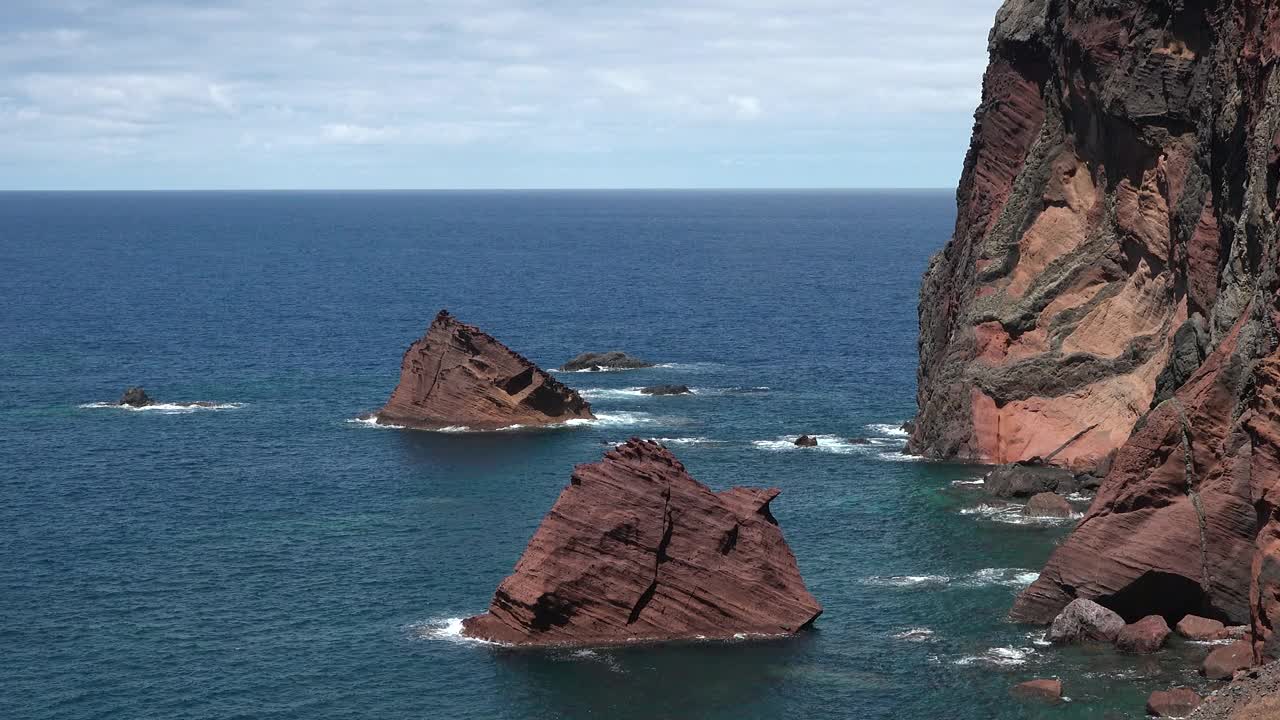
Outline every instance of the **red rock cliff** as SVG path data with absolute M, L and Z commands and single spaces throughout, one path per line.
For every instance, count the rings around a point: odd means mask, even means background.
M 378 423 L 426 429 L 461 427 L 477 430 L 488 430 L 518 425 L 545 425 L 562 423 L 569 420 L 594 418 L 588 403 L 576 393 L 521 356 L 476 327 L 460 322 L 443 309 L 434 320 L 425 336 L 411 345 L 404 355 L 400 381 L 387 403 L 375 416 Z
M 1046 622 L 1072 597 L 1091 597 L 1134 620 L 1153 611 L 1172 618 L 1189 611 L 1255 624 L 1259 651 L 1275 655 L 1271 629 L 1280 618 L 1280 471 L 1276 443 L 1280 436 L 1277 181 L 1280 176 L 1280 5 L 1260 0 L 1007 0 L 990 38 L 991 61 L 959 191 L 956 234 L 927 270 L 922 290 L 918 413 L 910 447 L 930 456 L 1005 462 L 1043 455 L 1073 438 L 1057 461 L 1087 469 L 1117 451 L 1092 509 L 1013 608 L 1015 619 Z
M 795 559 L 768 507 L 779 491 L 774 489 L 736 488 L 716 494 L 690 476 L 670 452 L 656 443 L 634 439 L 608 452 L 600 462 L 579 466 L 536 532 L 514 570 L 499 586 L 487 613 L 463 621 L 466 636 L 517 644 L 608 644 L 635 640 L 724 639 L 739 633 L 774 635 L 793 633 L 811 624 L 823 610 L 802 583 Z

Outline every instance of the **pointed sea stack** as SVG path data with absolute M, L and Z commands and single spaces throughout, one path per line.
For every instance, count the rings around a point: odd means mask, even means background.
M 576 466 L 569 483 L 539 527 L 511 575 L 499 585 L 487 613 L 463 621 L 465 636 L 519 645 L 598 645 L 637 641 L 732 638 L 736 635 L 790 635 L 812 624 L 823 609 L 805 587 L 793 555 L 768 507 L 779 490 L 737 487 L 717 494 L 695 480 L 666 448 L 654 442 L 634 439 L 607 452 L 602 461 Z
M 563 423 L 570 420 L 594 418 L 589 404 L 576 393 L 526 359 L 476 327 L 460 322 L 443 309 L 435 318 L 425 336 L 411 345 L 403 357 L 400 382 L 387 403 L 375 416 L 377 423 L 425 429 L 464 427 L 474 430 L 491 430 L 515 425 L 542 426 Z

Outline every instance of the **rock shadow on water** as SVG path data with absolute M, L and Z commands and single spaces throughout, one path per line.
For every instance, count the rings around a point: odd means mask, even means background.
M 499 671 L 496 688 L 515 702 L 533 695 L 547 706 L 547 717 L 656 718 L 695 718 L 715 716 L 728 706 L 751 707 L 759 717 L 785 717 L 788 709 L 776 690 L 782 686 L 842 684 L 866 685 L 862 679 L 825 668 L 813 658 L 819 632 L 814 631 L 791 637 L 753 639 L 741 641 L 684 641 L 590 648 L 493 648 Z

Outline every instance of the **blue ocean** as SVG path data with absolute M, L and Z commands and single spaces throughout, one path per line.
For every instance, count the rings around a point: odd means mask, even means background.
M 929 258 L 950 236 L 955 212 L 952 191 L 764 192 L 537 192 L 0 194 L 0 544 L 0 717 L 21 719 L 278 718 L 636 719 L 675 718 L 1140 718 L 1145 694 L 1194 677 L 1203 648 L 1178 642 L 1146 659 L 1047 647 L 1039 629 L 1008 623 L 1004 613 L 1071 525 L 1031 521 L 979 492 L 982 468 L 905 457 L 900 426 L 914 411 L 918 287 Z M 577 463 L 599 460 L 606 446 L 633 436 L 661 439 L 708 486 L 764 485 L 783 489 L 772 508 L 824 613 L 813 630 L 792 639 L 571 650 L 517 650 L 467 641 L 457 634 L 461 618 L 482 612 Z M 548 369 L 583 351 L 620 349 L 659 364 L 647 370 L 559 375 L 589 399 L 601 420 L 588 426 L 520 432 L 436 433 L 373 427 L 355 418 L 381 406 L 397 382 L 402 353 L 443 307 Z M 1052 707 L 1014 701 L 1009 686 L 1036 677 L 1062 677 L 1070 702 Z M 142 385 L 162 404 L 142 411 L 109 407 L 128 385 Z M 642 397 L 637 386 L 687 383 L 695 395 Z M 797 449 L 789 440 L 802 433 L 820 436 L 818 449 Z

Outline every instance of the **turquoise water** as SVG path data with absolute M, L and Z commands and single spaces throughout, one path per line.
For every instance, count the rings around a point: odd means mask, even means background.
M 954 196 L 941 192 L 774 193 L 0 194 L 0 372 L 6 390 L 0 398 L 0 648 L 0 715 L 12 718 L 1022 718 L 1139 717 L 1146 692 L 1195 677 L 1189 669 L 1205 648 L 1178 644 L 1145 660 L 1038 645 L 1040 632 L 1003 620 L 1014 594 L 1031 580 L 1066 526 L 1022 524 L 968 485 L 982 469 L 914 461 L 901 455 L 900 424 L 913 413 L 917 289 L 921 272 L 951 231 Z M 717 489 L 745 483 L 783 488 L 773 506 L 812 592 L 827 608 L 813 632 L 786 641 L 520 652 L 463 641 L 456 620 L 482 611 L 577 463 L 598 460 L 606 444 L 634 435 L 664 439 L 697 478 Z M 588 396 L 603 420 L 587 428 L 474 435 L 381 430 L 351 420 L 383 403 L 396 382 L 401 354 L 443 306 L 549 368 L 584 350 L 622 349 L 663 364 L 651 370 L 560 376 Z M 139 383 L 161 401 L 216 401 L 224 407 L 190 412 L 92 407 Z M 1022 679 L 1061 675 L 1072 703 L 1054 709 L 1012 701 L 1007 688 Z M 629 389 L 667 381 L 689 384 L 694 396 L 641 397 Z M 822 434 L 824 448 L 796 450 L 785 439 L 801 433 Z

